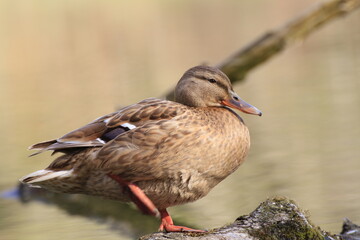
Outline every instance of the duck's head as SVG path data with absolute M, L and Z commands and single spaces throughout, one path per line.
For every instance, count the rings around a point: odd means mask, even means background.
M 186 71 L 179 81 L 175 89 L 175 101 L 191 107 L 223 107 L 225 106 L 240 110 L 245 113 L 258 115 L 261 116 L 262 114 L 260 110 L 242 100 L 233 90 L 230 80 L 223 72 L 216 68 L 207 66 L 197 66 Z

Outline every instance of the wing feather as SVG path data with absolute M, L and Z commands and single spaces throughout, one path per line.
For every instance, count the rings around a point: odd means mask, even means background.
M 173 118 L 178 114 L 179 106 L 183 105 L 174 102 L 153 98 L 149 98 L 138 103 L 123 108 L 116 112 L 114 112 L 99 118 L 82 127 L 68 133 L 58 139 L 38 143 L 29 147 L 29 149 L 39 150 L 34 155 L 50 150 L 64 152 L 68 149 L 92 147 L 102 147 L 114 139 L 130 131 L 133 131 L 138 128 L 150 123 Z

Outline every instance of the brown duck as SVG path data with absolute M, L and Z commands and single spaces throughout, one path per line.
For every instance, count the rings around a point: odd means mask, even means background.
M 22 178 L 22 182 L 58 192 L 96 195 L 117 200 L 134 202 L 143 213 L 153 215 L 161 218 L 160 230 L 171 231 L 200 231 L 181 226 L 175 226 L 166 209 L 171 206 L 192 202 L 205 196 L 215 186 L 238 168 L 245 158 L 250 146 L 249 132 L 242 119 L 231 108 L 238 109 L 246 113 L 261 115 L 259 110 L 240 99 L 233 89 L 227 76 L 218 69 L 207 66 L 197 66 L 186 71 L 175 88 L 175 101 L 150 98 L 99 118 L 88 124 L 57 139 L 35 144 L 29 148 L 39 150 L 36 154 L 48 150 L 64 153 L 50 164 L 46 169 L 37 171 Z

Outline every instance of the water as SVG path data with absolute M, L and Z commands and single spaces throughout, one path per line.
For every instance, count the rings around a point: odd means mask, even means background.
M 100 2 L 94 1 L 60 2 L 50 1 L 46 2 L 28 1 L 24 2 L 4 1 L 0 2 L 0 144 L 1 152 L 0 191 L 15 188 L 19 177 L 50 164 L 49 153 L 28 159 L 27 146 L 36 142 L 57 137 L 121 106 L 129 104 L 147 97 L 160 96 L 173 86 L 182 73 L 189 67 L 204 62 L 216 64 L 264 31 L 274 28 L 310 5 L 312 1 L 259 1 L 170 1 L 156 1 L 150 4 L 138 1 Z M 176 223 L 201 228 L 212 228 L 232 222 L 236 217 L 248 213 L 269 196 L 282 195 L 292 198 L 303 208 L 309 210 L 312 222 L 329 231 L 339 232 L 343 218 L 347 217 L 360 224 L 360 94 L 360 30 L 358 26 L 360 15 L 358 11 L 323 28 L 302 43 L 288 50 L 252 72 L 245 83 L 236 85 L 236 90 L 242 98 L 262 110 L 264 114 L 261 118 L 254 116 L 243 116 L 252 134 L 252 147 L 250 155 L 242 167 L 218 186 L 206 197 L 192 204 L 170 208 Z M 129 239 L 157 230 L 158 220 L 140 214 L 132 206 L 74 195 L 66 197 L 47 193 L 41 200 L 31 199 L 25 203 L 13 198 L 0 198 L 0 234 L 3 239 L 49 239 L 49 233 L 52 239 Z

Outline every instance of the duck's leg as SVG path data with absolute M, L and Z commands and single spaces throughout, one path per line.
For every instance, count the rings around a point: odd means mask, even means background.
M 161 220 L 161 224 L 159 228 L 160 231 L 173 232 L 205 232 L 207 231 L 193 229 L 186 227 L 182 226 L 178 226 L 174 225 L 173 221 L 171 217 L 168 213 L 166 209 L 160 209 Z
M 123 187 L 127 188 L 129 190 L 129 194 L 131 199 L 136 205 L 139 209 L 139 210 L 145 214 L 154 216 L 156 217 L 160 217 L 159 211 L 158 210 L 153 203 L 138 186 L 132 183 L 128 182 L 124 180 L 120 177 L 118 175 L 108 174 L 108 176 L 117 182 Z

